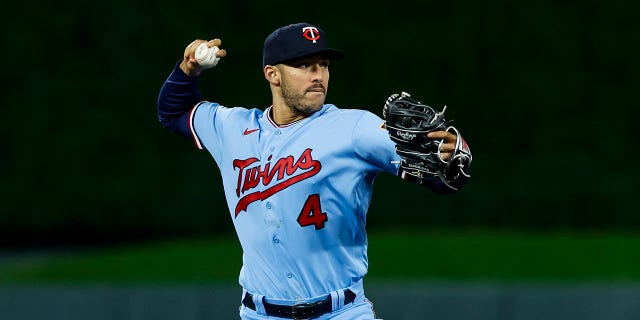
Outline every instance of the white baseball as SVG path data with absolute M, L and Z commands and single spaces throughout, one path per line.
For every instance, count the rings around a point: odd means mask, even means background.
M 207 43 L 201 43 L 196 49 L 195 54 L 195 58 L 200 66 L 207 68 L 211 68 L 216 66 L 220 59 L 216 55 L 219 50 L 217 46 L 212 47 L 208 47 Z

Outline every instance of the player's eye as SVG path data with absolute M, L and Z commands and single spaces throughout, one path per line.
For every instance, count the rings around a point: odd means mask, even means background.
M 295 68 L 306 69 L 311 65 L 308 61 L 296 61 L 298 62 L 291 63 L 290 66 Z
M 322 68 L 326 68 L 329 66 L 329 62 L 327 59 L 326 61 L 312 62 L 306 62 L 302 63 L 300 67 L 306 69 L 311 68 L 316 66 Z

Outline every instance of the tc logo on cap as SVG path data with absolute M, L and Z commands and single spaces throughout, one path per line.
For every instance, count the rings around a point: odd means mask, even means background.
M 313 43 L 316 43 L 316 40 L 320 39 L 320 34 L 317 28 L 316 27 L 308 26 L 309 27 L 304 27 L 302 28 L 303 32 L 303 37 L 311 41 L 313 41 Z
M 284 26 L 279 28 L 274 31 L 265 39 L 263 53 L 263 67 L 269 65 L 273 66 L 280 63 L 284 63 L 295 59 L 316 54 L 320 54 L 324 58 L 331 60 L 341 59 L 344 55 L 341 51 L 328 47 L 326 33 L 322 29 L 307 23 L 297 23 Z

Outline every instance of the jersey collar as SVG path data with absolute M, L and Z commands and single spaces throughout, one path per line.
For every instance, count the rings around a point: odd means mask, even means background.
M 305 118 L 302 118 L 293 122 L 281 125 L 276 124 L 271 115 L 273 106 L 272 105 L 268 107 L 265 111 L 266 117 L 268 121 L 273 127 L 278 128 L 284 128 L 292 126 L 305 120 L 311 118 L 315 117 L 325 112 L 329 105 L 325 104 L 324 104 L 322 108 L 310 116 Z

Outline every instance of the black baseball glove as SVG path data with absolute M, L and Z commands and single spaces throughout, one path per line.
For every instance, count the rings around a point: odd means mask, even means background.
M 469 170 L 472 159 L 469 148 L 457 129 L 449 124 L 444 116 L 445 106 L 442 111 L 438 112 L 431 107 L 423 104 L 416 100 L 412 99 L 408 93 L 403 92 L 399 94 L 393 94 L 387 100 L 383 109 L 383 116 L 387 130 L 392 141 L 396 142 L 396 151 L 401 158 L 399 176 L 406 180 L 426 185 L 441 193 L 450 193 L 455 192 L 465 185 L 467 180 L 470 176 Z M 440 149 L 443 139 L 433 139 L 426 136 L 431 131 L 447 131 L 458 136 L 455 150 L 447 160 L 442 159 Z

